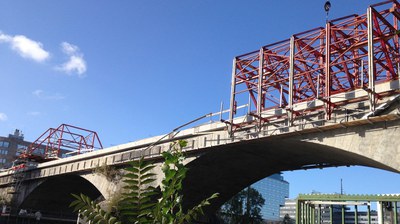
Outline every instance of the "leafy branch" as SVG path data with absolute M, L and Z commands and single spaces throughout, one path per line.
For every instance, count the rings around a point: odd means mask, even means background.
M 105 211 L 101 209 L 100 205 L 91 200 L 89 197 L 83 194 L 78 195 L 74 194 L 72 194 L 72 195 L 76 200 L 71 203 L 70 207 L 74 207 L 74 212 L 80 211 L 78 212 L 87 219 L 92 221 L 93 223 L 100 224 L 122 224 L 116 217 L 112 216 L 109 212 L 105 212 Z

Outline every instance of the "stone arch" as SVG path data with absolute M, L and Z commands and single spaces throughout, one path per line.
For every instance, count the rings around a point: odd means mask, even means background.
M 88 173 L 86 174 L 81 174 L 80 176 L 91 183 L 91 184 L 97 188 L 97 189 L 106 200 L 110 199 L 114 194 L 115 196 L 115 192 L 120 191 L 122 188 L 122 181 L 118 180 L 111 180 L 109 179 L 105 176 L 101 174 Z
M 71 194 L 78 194 L 82 193 L 88 196 L 93 199 L 99 198 L 102 195 L 98 189 L 94 185 L 84 178 L 77 175 L 63 175 L 61 176 L 49 177 L 44 181 L 40 184 L 27 195 L 19 207 L 25 209 L 41 210 L 44 213 L 57 215 L 69 216 L 73 215 L 72 208 L 69 208 L 69 204 L 74 200 Z
M 375 162 L 368 162 L 364 161 L 361 165 L 377 168 L 394 172 L 400 173 L 400 120 L 391 120 L 373 123 L 373 122 L 367 124 L 356 126 L 344 127 L 326 132 L 320 132 L 312 134 L 307 134 L 297 138 L 298 140 L 305 141 L 327 146 L 333 147 L 368 158 Z
M 307 141 L 301 137 L 287 137 L 283 138 L 262 138 L 248 142 L 246 141 L 214 147 L 212 150 L 206 151 L 201 155 L 187 164 L 189 168 L 188 175 L 184 182 L 184 206 L 189 209 L 211 194 L 217 192 L 221 195 L 206 209 L 205 213 L 212 214 L 226 201 L 242 189 L 261 179 L 278 172 L 301 169 L 322 168 L 325 166 L 346 166 L 357 165 L 366 166 L 395 171 L 393 168 L 373 159 L 369 158 L 368 155 L 358 154 L 350 150 L 346 150 L 332 146 L 323 141 Z

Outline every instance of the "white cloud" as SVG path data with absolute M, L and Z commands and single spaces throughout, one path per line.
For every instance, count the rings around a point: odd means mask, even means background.
M 58 93 L 52 94 L 48 94 L 43 91 L 44 90 L 38 89 L 34 91 L 33 90 L 32 94 L 40 99 L 47 100 L 61 100 L 65 99 L 65 97 Z
M 83 58 L 83 55 L 78 47 L 72 44 L 66 42 L 62 42 L 64 43 L 61 43 L 62 50 L 65 54 L 69 56 L 69 60 L 63 64 L 59 66 L 56 67 L 57 70 L 64 72 L 68 74 L 76 73 L 80 77 L 84 77 L 84 73 L 86 72 L 87 68 L 86 62 Z
M 22 57 L 26 58 L 31 59 L 37 62 L 42 62 L 46 60 L 50 57 L 50 53 L 45 50 L 44 49 L 42 43 L 32 40 L 23 35 L 20 35 L 12 36 L 2 33 L 0 33 L 0 42 L 6 43 L 10 44 L 11 48 L 16 52 Z
M 10 45 L 11 49 L 20 55 L 21 57 L 26 58 L 33 60 L 37 62 L 43 62 L 50 58 L 50 53 L 43 48 L 43 44 L 41 42 L 35 41 L 23 35 L 16 35 L 14 36 L 3 33 L 0 30 L 0 43 L 4 43 Z M 54 67 L 56 70 L 70 74 L 77 74 L 80 78 L 84 77 L 87 70 L 87 64 L 79 48 L 75 45 L 71 44 L 67 42 L 62 42 L 61 45 L 62 52 L 67 55 L 68 59 L 65 63 Z
M 12 38 L 11 36 L 1 33 L 0 34 L 0 42 L 11 42 Z
M 0 121 L 4 121 L 8 120 L 8 118 L 6 114 L 4 113 L 0 113 Z
M 65 72 L 69 74 L 76 72 L 77 73 L 79 77 L 83 77 L 85 72 L 86 72 L 86 63 L 82 57 L 78 56 L 70 56 L 69 61 L 68 61 L 60 66 L 59 65 L 58 70 Z
M 67 42 L 62 42 L 61 44 L 62 50 L 65 54 L 69 55 L 73 55 L 77 53 L 79 53 L 79 48 L 76 46 Z

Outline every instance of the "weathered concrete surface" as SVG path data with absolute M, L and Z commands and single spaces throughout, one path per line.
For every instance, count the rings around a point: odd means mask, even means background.
M 112 198 L 115 194 L 115 192 L 117 192 L 121 189 L 123 184 L 119 176 L 117 179 L 115 179 L 107 178 L 105 175 L 97 173 L 87 173 L 79 175 L 82 177 L 86 180 L 90 182 L 90 184 L 91 184 L 96 187 L 96 188 L 102 196 L 106 199 Z
M 396 172 L 400 172 L 400 120 L 396 120 L 392 121 L 385 121 L 357 126 L 343 128 L 317 134 L 310 134 L 303 136 L 309 139 L 304 141 L 306 141 L 338 148 L 342 150 L 366 157 L 371 160 L 379 162 L 379 164 L 368 162 L 363 162 L 363 165 L 379 168 Z
M 385 121 L 369 124 L 365 124 L 347 127 L 343 126 L 339 128 L 315 131 L 311 133 L 300 133 L 293 135 L 285 135 L 260 138 L 216 147 L 206 152 L 188 164 L 189 170 L 188 177 L 185 181 L 185 207 L 191 207 L 206 197 L 216 192 L 220 192 L 220 197 L 216 199 L 208 210 L 212 212 L 243 188 L 261 179 L 277 172 L 301 169 L 307 168 L 309 164 L 314 166 L 310 168 L 329 166 L 345 166 L 358 165 L 372 167 L 400 173 L 400 120 Z
M 188 156 L 186 163 L 190 169 L 184 184 L 184 205 L 188 209 L 216 191 L 221 195 L 206 211 L 211 213 L 232 196 L 245 187 L 263 178 L 275 173 L 283 171 L 330 166 L 340 166 L 359 165 L 379 168 L 400 173 L 400 140 L 399 135 L 400 121 L 395 114 L 343 123 L 336 123 L 309 128 L 290 127 L 285 129 L 285 133 L 272 134 L 278 131 L 267 129 L 255 134 L 252 130 L 244 130 L 232 139 L 225 130 L 218 130 L 201 134 L 190 134 L 180 137 L 188 140 L 189 144 L 185 149 Z M 70 194 L 83 192 L 95 199 L 101 195 L 108 200 L 122 187 L 122 183 L 108 180 L 104 176 L 92 173 L 93 169 L 102 164 L 106 164 L 121 167 L 128 161 L 138 154 L 137 149 L 148 148 L 148 142 L 144 145 L 136 144 L 135 148 L 119 149 L 113 154 L 98 151 L 96 155 L 83 156 L 41 165 L 40 169 L 34 170 L 30 173 L 30 179 L 24 183 L 25 187 L 21 206 L 58 211 L 62 210 L 69 211 L 67 207 L 71 199 Z M 147 158 L 155 161 L 161 164 L 159 153 L 169 148 L 170 142 L 167 141 L 148 150 L 154 153 L 149 153 Z M 2 175 L 3 185 L 7 186 L 7 175 Z M 161 171 L 157 166 L 158 183 L 161 179 Z

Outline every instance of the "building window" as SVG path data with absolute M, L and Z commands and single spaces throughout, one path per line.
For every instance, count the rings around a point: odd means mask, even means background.
M 26 150 L 28 147 L 26 145 L 22 145 L 18 144 L 17 147 L 18 150 Z
M 9 142 L 5 141 L 0 141 L 0 147 L 3 147 L 8 148 L 9 146 Z
M 17 146 L 16 154 L 14 155 L 18 156 L 25 152 L 28 148 L 28 146 L 19 144 Z
M 0 164 L 2 164 L 6 163 L 6 159 L 4 158 L 0 158 Z
M 0 152 L 1 155 L 7 155 L 8 154 L 8 150 L 4 149 L 1 149 Z

